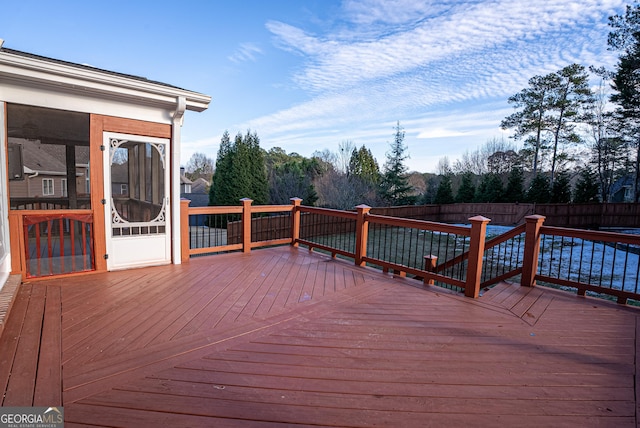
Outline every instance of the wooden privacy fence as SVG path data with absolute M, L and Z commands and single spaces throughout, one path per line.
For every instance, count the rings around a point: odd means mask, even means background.
M 428 284 L 433 284 L 464 292 L 467 297 L 478 297 L 482 288 L 510 278 L 517 280 L 524 286 L 535 286 L 537 281 L 576 289 L 580 295 L 588 291 L 617 297 L 620 303 L 626 303 L 627 299 L 640 300 L 639 287 L 640 267 L 638 261 L 640 250 L 640 236 L 544 226 L 545 216 L 527 215 L 524 223 L 500 235 L 487 239 L 487 226 L 491 220 L 480 215 L 467 218 L 468 226 L 456 225 L 376 214 L 366 205 L 357 206 L 355 212 L 301 206 L 301 199 L 294 198 L 291 205 L 253 206 L 251 199 L 242 199 L 242 206 L 188 208 L 189 200 L 182 200 L 182 261 L 188 261 L 189 257 L 231 251 L 249 252 L 254 248 L 277 245 L 302 246 L 328 253 L 333 257 L 351 258 L 358 267 L 368 265 L 402 276 L 410 275 Z
M 545 225 L 550 226 L 598 229 L 596 228 L 640 228 L 640 203 L 600 203 L 566 204 L 492 203 L 458 203 L 456 204 L 404 206 L 398 207 L 373 208 L 370 213 L 396 217 L 420 219 L 445 223 L 464 223 L 470 216 L 481 215 L 491 219 L 491 224 L 504 225 L 515 225 L 522 224 L 528 215 L 540 215 L 545 216 Z

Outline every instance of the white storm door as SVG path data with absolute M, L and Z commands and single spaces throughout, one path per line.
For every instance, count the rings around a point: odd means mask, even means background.
M 103 134 L 105 183 L 105 215 L 107 258 L 107 269 L 112 270 L 170 263 L 171 259 L 170 198 L 170 171 L 168 158 L 169 140 L 157 138 L 106 132 Z

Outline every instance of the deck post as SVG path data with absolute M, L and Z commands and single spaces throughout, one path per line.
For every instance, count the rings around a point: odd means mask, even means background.
M 525 236 L 525 244 L 523 256 L 523 262 L 521 278 L 521 285 L 524 286 L 531 287 L 535 286 L 535 279 L 537 272 L 538 262 L 540 247 L 540 237 L 541 239 L 540 229 L 544 222 L 545 217 L 540 215 L 532 215 L 526 217 Z
M 190 257 L 190 243 L 189 220 L 189 205 L 191 201 L 188 199 L 181 199 L 180 202 L 180 221 L 181 261 L 183 263 L 188 262 Z
M 293 205 L 292 216 L 292 232 L 291 230 L 292 241 L 291 245 L 296 248 L 299 247 L 300 229 L 301 219 L 300 206 L 303 199 L 295 197 L 290 199 Z
M 355 264 L 358 266 L 364 266 L 366 262 L 363 261 L 363 257 L 366 257 L 368 233 L 368 221 L 366 217 L 371 208 L 368 205 L 362 204 L 356 207 L 357 211 L 356 232 Z
M 469 250 L 467 274 L 465 289 L 465 297 L 477 298 L 479 295 L 482 267 L 482 261 L 484 253 L 486 230 L 486 226 L 491 220 L 482 216 L 476 216 L 468 219 L 471 223 L 470 245 Z
M 251 219 L 251 205 L 253 200 L 249 198 L 243 198 L 239 201 L 241 201 L 243 207 L 242 214 L 242 233 L 243 253 L 249 253 L 251 250 L 251 228 L 252 224 Z
M 425 271 L 430 272 L 435 272 L 435 271 L 437 264 L 438 257 L 434 255 L 426 255 L 428 256 L 424 256 L 424 266 Z M 434 280 L 425 276 L 423 279 L 423 283 L 426 285 L 434 285 Z

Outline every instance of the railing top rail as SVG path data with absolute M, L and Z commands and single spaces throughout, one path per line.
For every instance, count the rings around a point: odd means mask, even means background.
M 522 224 L 515 227 L 509 231 L 499 235 L 491 239 L 486 241 L 485 246 L 485 251 L 506 241 L 515 237 L 525 232 L 526 228 L 526 224 Z
M 22 216 L 42 216 L 65 215 L 80 215 L 91 214 L 94 212 L 90 209 L 57 209 L 45 210 L 42 209 L 38 210 L 10 210 L 10 214 Z
M 300 206 L 300 212 L 307 213 L 312 213 L 331 216 L 336 217 L 349 219 L 356 220 L 357 218 L 357 213 L 353 212 L 332 209 L 311 207 L 307 206 Z
M 628 234 L 613 232 L 594 231 L 550 226 L 542 226 L 539 231 L 543 234 L 577 238 L 587 240 L 622 243 L 629 244 L 640 245 L 640 235 Z
M 256 206 L 251 206 L 251 212 L 254 213 L 280 212 L 286 212 L 284 211 L 292 212 L 295 207 L 292 205 L 260 205 Z
M 409 219 L 387 216 L 368 214 L 366 217 L 369 222 L 379 224 L 383 224 L 393 226 L 415 228 L 417 229 L 456 234 L 466 236 L 470 236 L 471 231 L 471 227 L 450 225 L 442 223 L 420 220 Z
M 208 214 L 237 214 L 243 212 L 243 206 L 207 206 L 205 207 L 189 207 L 189 215 Z

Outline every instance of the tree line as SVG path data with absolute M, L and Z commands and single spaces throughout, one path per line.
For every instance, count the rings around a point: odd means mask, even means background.
M 316 205 L 339 209 L 350 209 L 363 202 L 372 206 L 387 205 L 410 205 L 416 203 L 417 197 L 409 181 L 405 160 L 407 155 L 404 143 L 404 131 L 399 122 L 394 129 L 394 138 L 382 170 L 369 149 L 364 146 L 358 148 L 350 141 L 341 142 L 337 153 L 326 150 L 314 153 L 310 159 L 295 153 L 288 153 L 277 146 L 267 151 L 260 147 L 258 134 L 249 130 L 246 134 L 238 133 L 232 142 L 227 131 L 223 134 L 217 156 L 209 193 L 209 205 L 236 205 L 241 198 L 248 197 L 254 200 L 254 204 L 289 204 L 292 197 L 299 197 L 309 206 Z M 195 159 L 202 159 L 202 154 L 196 154 L 186 167 L 190 174 L 197 163 Z
M 305 204 L 349 210 L 360 203 L 378 206 L 465 202 L 610 202 L 615 185 L 626 180 L 632 200 L 640 203 L 640 5 L 626 6 L 624 14 L 609 17 L 608 48 L 620 54 L 614 70 L 571 64 L 555 72 L 530 78 L 527 87 L 507 99 L 515 111 L 500 122 L 501 129 L 512 131 L 510 141 L 492 139 L 474 151 L 468 151 L 452 163 L 445 157 L 439 161 L 437 174 L 409 172 L 405 162 L 408 156 L 403 128 L 397 122 L 384 165 L 380 167 L 368 148 L 346 141 L 340 142 L 337 153 L 326 150 L 316 152 L 309 158 L 276 147 L 267 151 L 260 148 L 258 135 L 254 132 L 240 133 L 232 140 L 227 132 L 223 135 L 214 168 L 210 159 L 200 153 L 193 156 L 186 168 L 193 176 L 214 170 L 208 199 L 211 205 L 235 205 L 241 197 L 250 197 L 258 204 L 287 204 L 293 196 L 302 198 Z
M 507 100 L 516 111 L 501 121 L 501 129 L 513 131 L 512 140 L 522 143 L 522 148 L 503 142 L 488 142 L 485 148 L 466 154 L 451 167 L 445 157 L 439 164 L 440 179 L 433 203 L 468 202 L 513 202 L 517 201 L 538 202 L 611 202 L 615 192 L 626 187 L 631 201 L 640 203 L 640 5 L 627 5 L 624 14 L 611 16 L 609 20 L 610 30 L 608 37 L 608 49 L 619 52 L 619 58 L 614 70 L 571 64 L 555 72 L 532 77 L 528 82 L 528 86 Z M 593 89 L 590 84 L 594 79 L 598 82 Z

